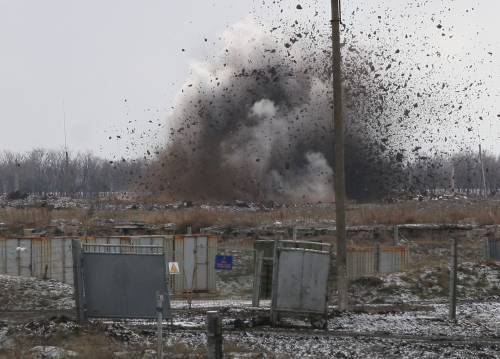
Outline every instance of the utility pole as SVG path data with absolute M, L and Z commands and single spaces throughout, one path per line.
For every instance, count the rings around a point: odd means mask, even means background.
M 344 133 L 343 110 L 341 63 L 340 34 L 340 0 L 331 0 L 332 20 L 332 60 L 333 82 L 333 114 L 334 130 L 335 152 L 335 172 L 334 176 L 335 184 L 336 224 L 337 256 L 336 261 L 338 304 L 338 309 L 345 312 L 348 308 L 348 295 L 347 291 L 348 287 L 347 276 L 346 255 L 347 251 L 346 244 L 345 183 L 344 148 Z
M 456 321 L 456 316 L 457 294 L 457 240 L 454 236 L 451 241 L 451 247 L 450 266 L 449 293 L 449 321 Z
M 63 100 L 62 104 L 64 131 L 64 150 L 65 154 L 64 165 L 63 186 L 64 197 L 65 196 L 67 196 L 69 191 L 70 191 L 69 186 L 69 156 L 67 146 L 67 141 L 66 120 L 66 114 L 64 101 Z

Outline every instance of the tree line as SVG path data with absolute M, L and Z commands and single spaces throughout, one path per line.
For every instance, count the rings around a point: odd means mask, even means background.
M 26 153 L 0 152 L 0 192 L 6 194 L 13 193 L 42 195 L 52 193 L 71 195 L 95 196 L 103 192 L 123 192 L 127 191 L 156 192 L 169 191 L 168 183 L 159 185 L 157 172 L 169 170 L 159 165 L 159 160 L 146 158 L 111 160 L 104 159 L 89 153 L 68 153 L 62 150 L 53 150 L 35 149 Z M 386 187 L 390 189 L 383 195 L 388 196 L 400 194 L 437 193 L 457 191 L 467 193 L 477 193 L 486 183 L 486 194 L 495 194 L 500 186 L 500 157 L 485 153 L 482 157 L 482 167 L 478 152 L 468 151 L 449 156 L 420 157 L 397 168 L 392 178 L 384 177 L 389 183 Z M 484 183 L 482 173 L 484 168 Z
M 26 153 L 0 152 L 0 191 L 7 194 L 15 192 L 25 194 L 29 193 L 42 195 L 52 193 L 71 195 L 76 193 L 92 196 L 102 192 L 114 192 L 127 191 L 140 184 L 144 176 L 147 165 L 146 161 L 136 160 L 126 160 L 112 161 L 101 158 L 89 153 L 79 153 L 73 154 L 60 150 L 53 150 L 35 149 Z
M 479 152 L 469 151 L 464 151 L 450 156 L 420 157 L 410 164 L 407 165 L 403 172 L 404 174 L 401 178 L 402 187 L 410 193 L 434 192 L 435 193 L 444 191 L 468 193 L 471 194 L 485 191 L 486 195 L 495 195 L 500 187 L 500 156 L 496 156 L 483 152 L 480 158 Z

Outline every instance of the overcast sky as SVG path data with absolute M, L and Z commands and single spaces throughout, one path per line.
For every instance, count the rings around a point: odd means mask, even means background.
M 208 58 L 214 50 L 213 42 L 226 27 L 249 17 L 272 17 L 262 5 L 263 1 L 221 0 L 145 0 L 84 0 L 0 0 L 0 150 L 25 151 L 37 147 L 61 149 L 64 145 L 64 111 L 66 119 L 68 145 L 73 152 L 90 150 L 101 156 L 134 156 L 139 151 L 132 143 L 148 144 L 161 142 L 168 109 L 186 78 L 191 61 Z M 454 26 L 455 41 L 445 42 L 436 34 L 435 44 L 443 51 L 464 57 L 464 61 L 485 61 L 476 75 L 484 80 L 490 96 L 481 100 L 478 106 L 490 112 L 487 118 L 480 126 L 486 149 L 500 153 L 500 119 L 495 115 L 499 113 L 500 79 L 500 66 L 498 59 L 500 48 L 498 17 L 500 10 L 500 0 L 462 1 L 445 0 L 453 6 L 445 21 Z M 404 10 L 401 4 L 415 1 L 391 0 L 344 1 L 343 7 L 346 17 L 356 6 L 390 7 L 396 15 Z M 317 6 L 318 1 L 302 2 L 302 5 L 317 8 L 325 22 L 329 17 L 329 0 Z M 426 16 L 432 16 L 433 9 L 443 8 L 443 1 L 431 1 L 424 6 Z M 375 14 L 366 12 L 355 19 L 361 26 L 375 20 Z M 461 77 L 456 67 L 451 66 L 447 77 Z M 293 10 L 298 2 L 285 0 L 281 3 Z

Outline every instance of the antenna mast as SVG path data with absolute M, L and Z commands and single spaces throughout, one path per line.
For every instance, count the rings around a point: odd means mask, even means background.
M 63 191 L 66 195 L 68 192 L 69 177 L 68 179 L 69 172 L 69 157 L 67 145 L 67 141 L 66 120 L 66 114 L 64 100 L 62 102 L 63 117 L 64 139 L 65 164 L 64 164 L 63 185 Z

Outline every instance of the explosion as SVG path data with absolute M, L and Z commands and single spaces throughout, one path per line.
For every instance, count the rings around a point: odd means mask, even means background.
M 166 147 L 154 167 L 153 189 L 174 198 L 201 200 L 273 200 L 295 202 L 333 201 L 333 139 L 331 66 L 328 31 L 320 30 L 311 24 L 301 25 L 296 20 L 286 30 L 276 27 L 269 29 L 248 19 L 235 25 L 220 35 L 220 54 L 208 61 L 192 63 L 191 73 L 176 100 L 168 119 L 169 133 Z M 426 139 L 416 128 L 417 121 L 422 122 L 422 117 L 439 117 L 450 103 L 439 104 L 445 96 L 445 86 L 432 83 L 435 66 L 419 67 L 392 45 L 378 39 L 376 47 L 369 47 L 358 42 L 355 35 L 348 30 L 343 32 L 347 44 L 343 49 L 344 88 L 346 127 L 346 167 L 347 195 L 354 199 L 373 199 L 404 189 L 405 161 L 410 156 L 415 157 L 414 143 L 422 144 Z M 440 91 L 444 94 L 440 98 L 434 95 Z M 418 68 L 418 77 L 413 76 Z

